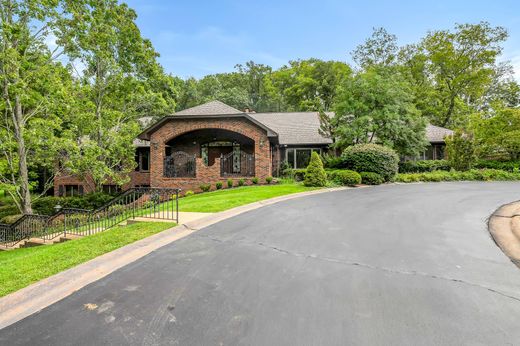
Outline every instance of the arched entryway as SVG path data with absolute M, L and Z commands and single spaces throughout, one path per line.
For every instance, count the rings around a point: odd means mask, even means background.
M 169 165 L 173 165 L 174 158 L 180 155 L 180 153 L 189 159 L 190 157 L 194 160 L 199 157 L 205 166 L 213 166 L 218 158 L 220 160 L 221 168 L 220 172 L 222 177 L 235 175 L 238 176 L 255 176 L 254 162 L 255 140 L 236 132 L 224 129 L 200 129 L 185 133 L 167 141 L 165 144 L 165 167 L 167 170 Z

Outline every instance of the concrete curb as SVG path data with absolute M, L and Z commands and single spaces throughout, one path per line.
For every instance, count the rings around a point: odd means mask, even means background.
M 349 189 L 348 187 L 340 187 L 315 190 L 282 196 L 245 205 L 210 215 L 201 219 L 177 226 L 105 254 L 72 268 L 42 280 L 8 295 L 0 299 L 0 330 L 68 296 L 89 284 L 106 276 L 120 268 L 133 262 L 156 250 L 161 247 L 183 238 L 201 229 L 234 216 L 269 205 L 284 201 L 312 195 Z
M 520 268 L 520 201 L 516 201 L 502 206 L 495 211 L 490 217 L 488 221 L 488 229 L 494 241 L 500 248 L 511 260 L 515 264 Z

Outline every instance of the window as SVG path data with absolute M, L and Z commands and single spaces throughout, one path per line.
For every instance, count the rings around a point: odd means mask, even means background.
M 141 171 L 145 172 L 149 171 L 150 157 L 150 148 L 146 147 L 141 147 L 136 149 L 136 161 L 137 165 L 135 170 L 137 171 Z
M 309 148 L 297 148 L 295 149 L 286 149 L 286 160 L 289 166 L 293 168 L 300 169 L 305 168 L 308 166 L 312 152 L 316 152 L 321 155 L 321 149 Z
M 60 186 L 59 191 L 60 196 L 65 196 L 69 197 L 74 196 L 83 195 L 84 192 L 83 185 L 64 185 Z
M 113 184 L 103 184 L 102 187 L 103 192 L 109 194 L 115 194 L 120 192 L 121 191 L 121 187 L 117 185 Z

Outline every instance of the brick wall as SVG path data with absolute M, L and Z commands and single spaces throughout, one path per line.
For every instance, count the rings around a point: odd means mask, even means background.
M 203 183 L 207 183 L 211 184 L 213 189 L 216 182 L 221 181 L 226 186 L 227 177 L 220 177 L 220 159 L 216 159 L 214 164 L 208 167 L 204 165 L 200 158 L 196 159 L 196 178 L 167 178 L 163 176 L 163 167 L 165 148 L 165 143 L 178 136 L 195 130 L 204 129 L 222 129 L 232 131 L 240 134 L 252 139 L 255 143 L 254 147 L 255 161 L 255 176 L 259 178 L 261 182 L 264 182 L 266 177 L 271 176 L 271 166 L 270 145 L 266 131 L 244 118 L 227 118 L 223 117 L 218 119 L 172 119 L 152 134 L 150 139 L 151 147 L 150 180 L 152 187 L 161 187 L 180 188 L 184 190 L 189 190 L 200 191 L 199 186 Z M 242 177 L 231 177 L 235 182 Z M 250 182 L 251 177 L 247 178 L 243 178 Z

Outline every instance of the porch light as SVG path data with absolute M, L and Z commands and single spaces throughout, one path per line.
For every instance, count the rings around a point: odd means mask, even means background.
M 62 206 L 58 203 L 59 204 L 55 205 L 54 209 L 56 214 L 57 213 L 62 209 Z
M 153 142 L 152 143 L 153 147 L 156 151 L 158 149 L 158 145 L 159 143 L 155 141 Z

